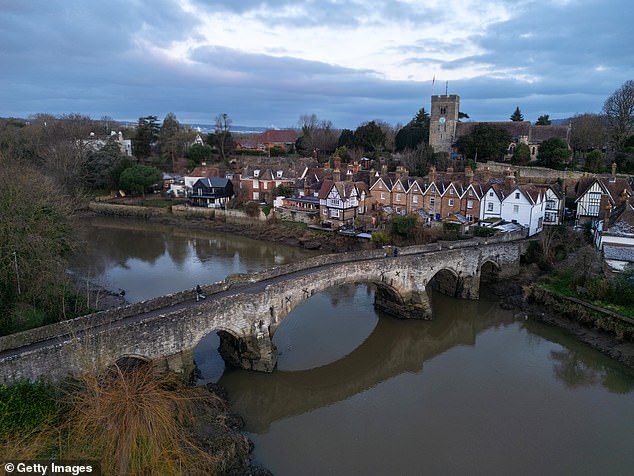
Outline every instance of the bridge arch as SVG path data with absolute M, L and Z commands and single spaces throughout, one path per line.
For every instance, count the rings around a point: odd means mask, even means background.
M 501 268 L 498 262 L 492 259 L 488 259 L 482 263 L 479 270 L 480 278 L 481 283 L 488 283 L 492 282 L 497 281 L 501 271 Z

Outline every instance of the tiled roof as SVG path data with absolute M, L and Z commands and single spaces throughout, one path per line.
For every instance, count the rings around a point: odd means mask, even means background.
M 259 142 L 263 144 L 290 144 L 295 143 L 299 136 L 299 134 L 296 130 L 288 129 L 286 130 L 268 130 L 259 135 L 258 138 Z

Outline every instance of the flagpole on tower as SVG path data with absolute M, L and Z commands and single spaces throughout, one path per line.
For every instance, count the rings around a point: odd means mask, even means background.
M 446 81 L 445 96 L 449 95 L 448 94 L 448 81 Z
M 435 74 L 434 74 L 432 82 L 432 96 L 434 95 L 435 91 Z

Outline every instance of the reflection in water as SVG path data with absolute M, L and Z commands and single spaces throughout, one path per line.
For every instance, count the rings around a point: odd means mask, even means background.
M 631 474 L 634 458 L 631 448 L 631 423 L 634 419 L 634 379 L 632 372 L 553 328 L 532 322 L 516 321 L 491 300 L 469 301 L 434 295 L 434 322 L 401 321 L 377 313 L 373 306 L 373 286 L 341 286 L 307 300 L 287 317 L 273 337 L 280 350 L 280 370 L 268 375 L 236 370 L 226 371 L 217 351 L 217 334 L 207 336 L 194 353 L 204 377 L 226 386 L 236 410 L 244 416 L 255 445 L 255 460 L 280 476 L 302 474 L 488 474 L 539 475 L 586 474 Z M 82 231 L 86 245 L 74 268 L 114 288 L 124 288 L 132 301 L 142 299 L 221 279 L 230 273 L 247 272 L 309 256 L 306 251 L 223 235 L 114 219 L 94 219 L 89 230 Z
M 574 388 L 584 386 L 590 387 L 599 384 L 612 393 L 622 394 L 634 391 L 634 379 L 620 378 L 623 372 L 634 377 L 634 371 L 626 368 L 607 356 L 589 350 L 588 346 L 568 335 L 562 333 L 554 328 L 538 322 L 531 321 L 526 323 L 526 327 L 534 334 L 560 344 L 562 348 L 550 351 L 550 357 L 552 361 L 554 374 L 569 388 Z
M 211 231 L 204 231 L 132 220 L 124 220 L 106 217 L 95 217 L 80 220 L 76 235 L 82 241 L 77 254 L 70 267 L 110 290 L 125 289 L 127 301 L 134 302 L 193 287 L 198 283 L 204 284 L 221 280 L 230 274 L 254 272 L 272 266 L 297 261 L 316 253 L 305 250 Z
M 634 462 L 634 455 L 628 449 L 629 423 L 634 417 L 634 379 L 628 370 L 591 350 L 562 336 L 557 330 L 516 320 L 492 300 L 467 301 L 434 294 L 434 321 L 401 321 L 375 312 L 371 285 L 340 287 L 315 296 L 296 308 L 278 329 L 288 346 L 280 357 L 281 369 L 269 375 L 237 370 L 226 371 L 219 382 L 229 391 L 233 408 L 244 417 L 254 443 L 256 461 L 278 474 L 625 474 Z M 339 334 L 346 334 L 347 346 L 331 345 L 330 361 L 319 352 L 329 340 L 337 340 Z M 543 331 L 554 333 L 555 339 L 540 336 Z M 613 392 L 618 389 L 625 392 L 617 401 Z M 360 327 L 356 333 L 348 327 Z

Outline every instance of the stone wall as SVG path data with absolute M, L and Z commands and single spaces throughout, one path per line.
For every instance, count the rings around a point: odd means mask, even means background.
M 272 211 L 268 216 L 263 213 L 261 209 L 256 217 L 252 217 L 242 210 L 233 209 L 211 208 L 197 207 L 181 205 L 175 205 L 171 207 L 172 212 L 175 216 L 213 219 L 224 221 L 229 223 L 250 224 L 267 221 L 273 217 Z
M 112 204 L 101 202 L 90 202 L 88 206 L 90 210 L 100 214 L 116 216 L 146 218 L 154 216 L 161 216 L 169 214 L 170 212 L 168 208 L 145 207 L 141 206 Z

